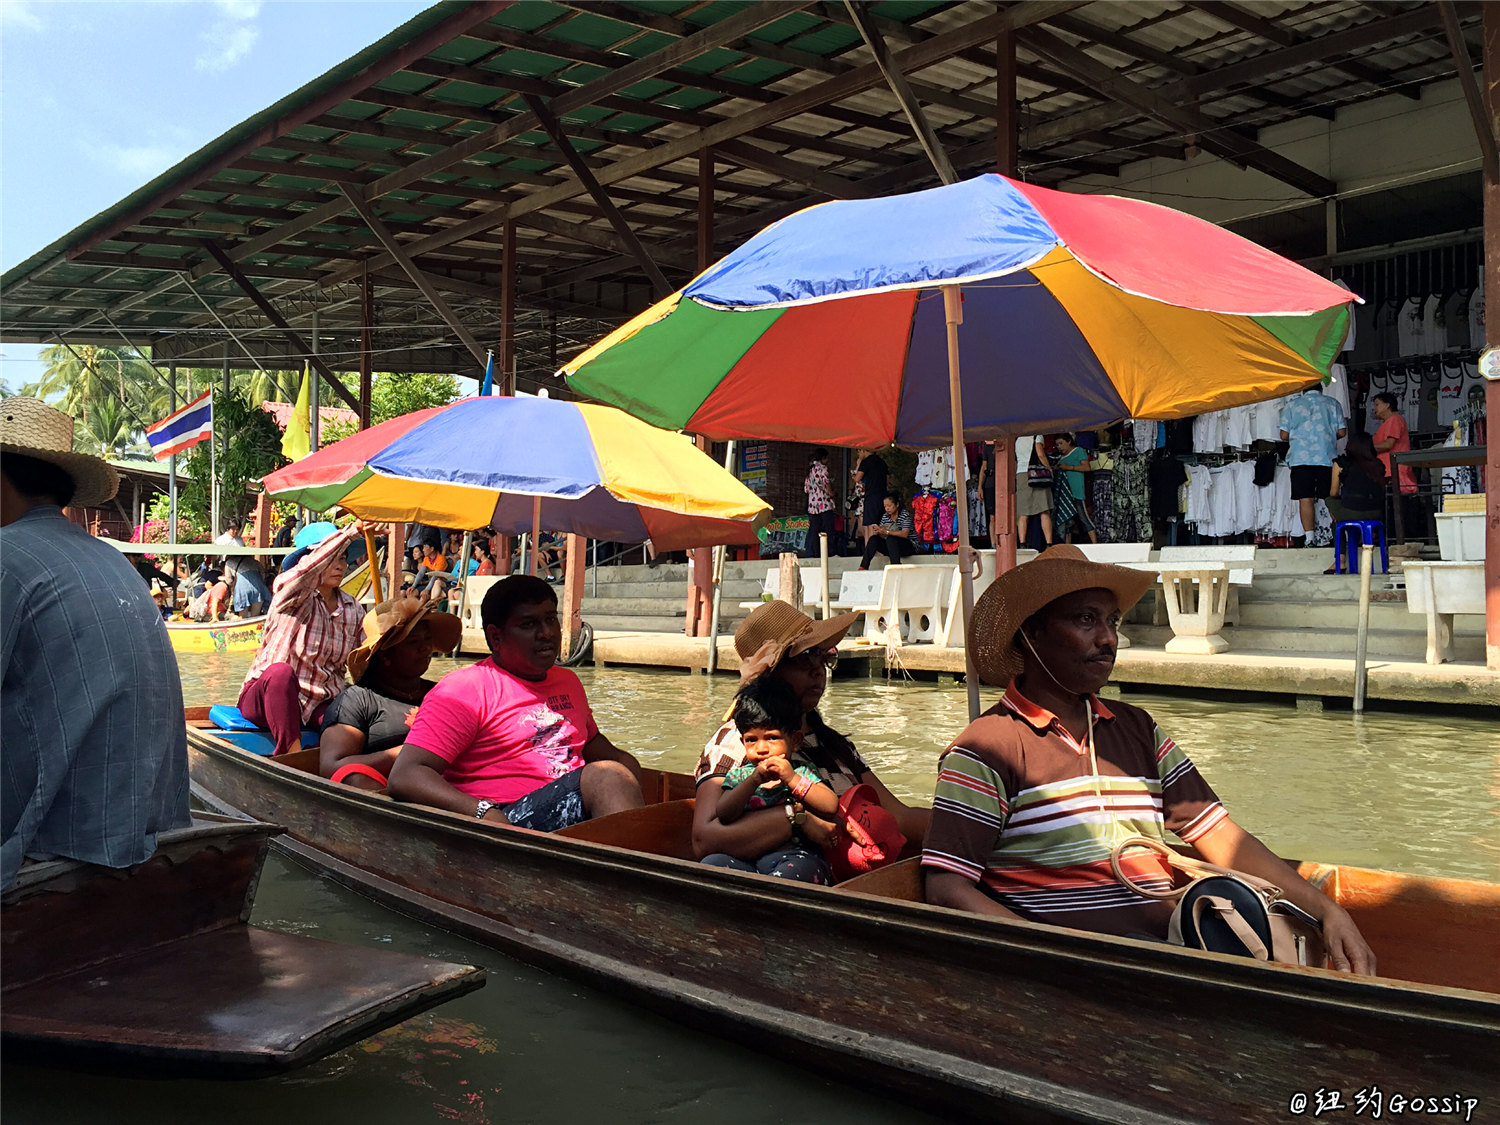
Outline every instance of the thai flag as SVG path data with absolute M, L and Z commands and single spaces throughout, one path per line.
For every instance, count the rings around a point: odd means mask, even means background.
M 161 461 L 186 450 L 213 436 L 212 389 L 200 396 L 146 430 L 146 436 L 156 460 Z

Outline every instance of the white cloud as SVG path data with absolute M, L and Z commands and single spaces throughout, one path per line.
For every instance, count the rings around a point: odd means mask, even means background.
M 35 5 L 26 0 L 0 0 L 0 27 L 12 30 L 22 29 L 32 31 L 41 31 L 44 25 Z
M 201 48 L 194 62 L 194 68 L 201 72 L 218 73 L 227 70 L 249 54 L 258 40 L 261 31 L 254 24 L 259 15 L 261 7 L 260 0 L 213 0 L 219 16 L 199 37 Z
M 131 145 L 112 143 L 90 145 L 86 150 L 96 161 L 131 179 L 145 181 L 155 177 L 182 159 L 186 153 L 184 144 L 152 143 Z

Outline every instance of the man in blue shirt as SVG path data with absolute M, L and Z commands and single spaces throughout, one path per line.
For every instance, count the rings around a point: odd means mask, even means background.
M 164 625 L 147 585 L 117 549 L 66 519 L 62 507 L 103 505 L 118 489 L 118 474 L 99 458 L 72 452 L 73 419 L 33 398 L 15 397 L 0 401 L 0 728 L 0 889 L 10 884 L 26 859 L 58 856 L 111 867 L 128 867 L 153 854 L 158 832 L 190 823 L 185 729 L 179 672 Z
M 1337 441 L 1345 436 L 1346 428 L 1342 409 L 1333 399 L 1323 395 L 1318 385 L 1288 400 L 1280 415 L 1280 439 L 1290 443 L 1286 462 L 1291 471 L 1291 497 L 1299 502 L 1301 521 L 1306 535 L 1316 528 L 1316 500 L 1330 496 L 1333 462 L 1337 452 Z

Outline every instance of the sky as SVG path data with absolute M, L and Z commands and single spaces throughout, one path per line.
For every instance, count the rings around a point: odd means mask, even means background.
M 139 188 L 215 138 L 389 33 L 430 5 L 419 0 L 161 0 L 151 3 L 0 0 L 0 269 L 10 269 Z M 41 376 L 35 346 L 0 344 L 0 376 L 13 390 Z

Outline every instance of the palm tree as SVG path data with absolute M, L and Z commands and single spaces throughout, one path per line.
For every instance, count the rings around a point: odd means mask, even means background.
M 111 396 L 90 401 L 84 408 L 83 416 L 75 421 L 75 448 L 81 451 L 95 452 L 106 458 L 117 458 L 133 443 L 137 428 L 135 422 L 120 403 Z

